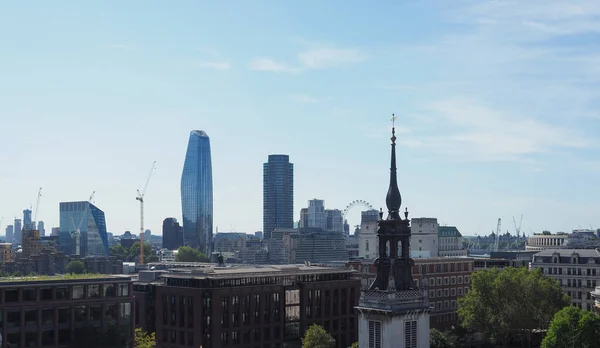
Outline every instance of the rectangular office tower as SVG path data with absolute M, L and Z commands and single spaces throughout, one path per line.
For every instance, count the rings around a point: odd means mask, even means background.
M 94 205 L 86 201 L 81 201 L 77 202 L 60 202 L 60 220 L 59 241 L 61 251 L 68 255 L 78 255 L 82 257 L 93 256 L 99 256 L 103 257 L 109 255 L 108 239 L 104 212 Z
M 293 213 L 293 163 L 289 163 L 289 156 L 278 154 L 268 156 L 268 162 L 263 164 L 263 228 L 264 238 L 267 239 L 271 237 L 271 232 L 278 228 L 294 228 Z

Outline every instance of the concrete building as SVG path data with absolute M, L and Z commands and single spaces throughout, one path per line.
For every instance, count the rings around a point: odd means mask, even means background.
M 38 255 L 41 249 L 40 234 L 38 230 L 28 230 L 24 229 L 22 238 L 23 238 L 22 246 L 22 250 L 21 257 L 27 259 L 34 255 Z
M 300 265 L 251 267 L 222 267 L 200 264 L 193 268 L 175 269 L 149 280 L 137 282 L 135 286 L 136 310 L 140 312 L 138 325 L 149 331 L 156 331 L 157 347 L 211 347 L 216 348 L 232 346 L 247 347 L 298 347 L 306 329 L 313 323 L 321 325 L 332 335 L 338 348 L 346 348 L 357 340 L 357 319 L 354 308 L 358 303 L 360 293 L 359 280 L 353 278 L 354 271 L 345 269 Z
M 14 230 L 13 241 L 11 241 L 15 244 L 21 244 L 22 240 L 22 228 L 23 230 L 22 224 L 22 220 L 20 219 L 16 219 L 15 217 L 14 222 Z
M 40 237 L 44 237 L 45 235 L 45 226 L 44 221 L 38 221 L 37 226 L 37 230 L 39 231 Z
M 438 230 L 439 226 L 436 218 L 427 218 L 423 217 L 421 218 L 415 218 L 411 219 L 411 257 L 416 258 L 420 258 L 437 257 L 439 248 L 439 237 Z
M 2 264 L 2 266 L 7 262 L 12 262 L 13 258 L 12 248 L 12 244 L 10 243 L 0 243 L 0 264 Z
M 24 279 L 7 279 L 0 281 L 0 295 L 2 310 L 0 332 L 3 339 L 2 347 L 72 347 L 86 339 L 85 334 L 97 330 L 113 329 L 125 339 L 130 342 L 129 347 L 133 347 L 133 330 L 132 319 L 134 299 L 131 279 L 127 277 L 83 275 L 75 278 L 53 277 L 43 276 Z
M 7 243 L 11 243 L 13 242 L 14 234 L 14 226 L 12 225 L 8 225 L 5 230 L 5 242 Z
M 440 257 L 444 257 L 448 256 L 452 257 L 467 256 L 467 250 L 463 246 L 463 240 L 462 235 L 458 229 L 454 226 L 439 226 L 438 229 L 438 252 Z
M 591 310 L 596 306 L 591 294 L 596 288 L 600 275 L 600 251 L 593 249 L 546 249 L 534 255 L 531 265 L 532 269 L 541 269 L 544 275 L 557 279 L 560 283 L 563 289 L 571 299 L 574 305 L 582 309 Z

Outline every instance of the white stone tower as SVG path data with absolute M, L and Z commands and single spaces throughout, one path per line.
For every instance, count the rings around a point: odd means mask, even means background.
M 409 254 L 411 231 L 407 208 L 404 213 L 404 219 L 400 216 L 401 198 L 397 183 L 395 141 L 395 128 L 393 124 L 392 133 L 392 138 L 390 183 L 386 199 L 386 204 L 389 212 L 387 218 L 383 220 L 383 211 L 380 212 L 380 218 L 377 231 L 379 247 L 379 256 L 375 261 L 377 272 L 376 278 L 369 288 L 362 291 L 360 302 L 357 308 L 359 312 L 359 348 L 429 348 L 429 317 L 430 309 L 428 299 L 427 289 L 419 289 L 412 277 L 412 270 L 414 263 Z

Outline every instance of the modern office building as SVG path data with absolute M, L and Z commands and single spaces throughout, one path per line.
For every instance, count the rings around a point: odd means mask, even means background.
M 162 235 L 162 243 L 163 248 L 170 250 L 174 250 L 178 248 L 183 245 L 183 229 L 178 222 L 176 218 L 170 217 L 163 220 Z
M 265 240 L 271 238 L 271 232 L 278 228 L 294 228 L 293 211 L 294 188 L 293 171 L 293 163 L 290 163 L 288 155 L 277 154 L 268 156 L 268 162 L 263 164 L 263 231 Z
M 44 237 L 45 235 L 45 226 L 44 221 L 39 221 L 37 224 L 37 230 L 39 231 L 40 235 L 40 237 Z
M 32 223 L 32 210 L 30 209 L 26 209 L 24 210 L 23 211 L 23 228 L 26 229 L 35 229 L 35 227 Z
M 104 212 L 93 204 L 86 201 L 80 201 L 78 202 L 63 202 L 59 203 L 60 223 L 59 239 L 61 251 L 68 255 L 78 255 L 82 257 L 95 256 L 109 256 L 108 239 Z
M 100 332 L 112 329 L 112 339 L 119 337 L 121 342 L 130 342 L 126 345 L 114 344 L 118 341 L 108 343 L 115 347 L 134 347 L 132 318 L 134 299 L 131 278 L 122 276 L 92 275 L 83 275 L 79 277 L 45 276 L 31 277 L 26 280 L 4 280 L 0 282 L 0 295 L 2 310 L 0 330 L 2 340 L 1 347 L 85 347 L 85 340 L 93 341 L 101 337 Z
M 15 217 L 14 222 L 14 228 L 13 243 L 18 244 L 20 244 L 22 241 L 22 230 L 23 228 L 21 219 L 16 219 Z
M 181 180 L 181 193 L 183 224 L 183 239 L 184 245 L 198 249 L 208 255 L 212 252 L 213 220 L 213 192 L 212 169 L 210 141 L 208 136 L 204 131 L 198 130 L 192 130 L 190 134 Z
M 52 230 L 51 235 L 54 236 L 59 236 L 60 234 L 60 228 L 58 227 L 52 227 Z
M 5 242 L 7 243 L 11 243 L 13 242 L 14 234 L 14 226 L 12 225 L 8 225 L 5 230 Z
M 357 341 L 357 315 L 354 307 L 359 303 L 360 281 L 353 277 L 355 271 L 347 269 L 300 265 L 249 267 L 213 267 L 200 264 L 194 268 L 170 270 L 155 281 L 143 282 L 140 272 L 140 282 L 134 283 L 134 293 L 136 300 L 136 309 L 140 314 L 139 326 L 151 331 L 155 327 L 157 347 L 269 347 L 273 348 L 298 347 L 307 328 L 314 323 L 321 325 L 335 338 L 337 348 L 346 348 Z

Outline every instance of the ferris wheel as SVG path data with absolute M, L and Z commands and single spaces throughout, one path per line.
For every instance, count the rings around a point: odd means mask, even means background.
M 344 210 L 343 211 L 343 220 L 346 221 L 347 214 L 354 208 L 359 206 L 365 208 L 367 208 L 367 210 L 374 210 L 373 206 L 371 204 L 364 200 L 355 200 L 348 204 Z

